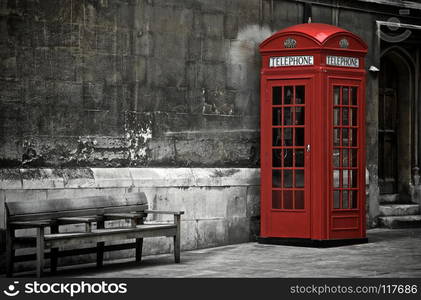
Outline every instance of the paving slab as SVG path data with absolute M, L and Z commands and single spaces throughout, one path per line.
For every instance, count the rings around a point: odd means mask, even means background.
M 157 277 L 175 278 L 196 277 L 421 277 L 421 228 L 412 229 L 373 229 L 368 231 L 369 243 L 364 244 L 327 248 L 316 248 L 270 245 L 254 243 L 247 243 L 197 250 L 182 252 L 180 264 L 174 264 L 172 254 L 149 256 L 145 257 L 140 265 L 128 260 L 110 262 L 101 269 L 97 269 L 92 265 L 79 266 L 73 269 L 61 270 L 58 275 L 65 277 L 91 277 L 126 278 Z

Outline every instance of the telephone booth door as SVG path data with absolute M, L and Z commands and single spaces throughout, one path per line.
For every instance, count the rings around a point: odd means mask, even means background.
M 360 146 L 364 143 L 365 133 L 361 129 L 364 118 L 363 106 L 361 104 L 363 84 L 361 80 L 355 79 L 343 79 L 335 78 L 329 80 L 329 89 L 330 99 L 329 104 L 332 109 L 331 132 L 332 141 L 331 142 L 332 171 L 331 175 L 332 181 L 329 185 L 331 189 L 330 213 L 331 217 L 330 228 L 330 238 L 335 239 L 344 239 L 362 235 L 365 230 L 365 216 L 361 216 L 361 209 L 364 204 L 365 194 L 365 168 L 361 168 L 361 164 L 365 161 L 365 149 Z
M 310 157 L 310 125 L 310 115 L 307 111 L 311 102 L 310 95 L 310 79 L 297 79 L 272 80 L 268 85 L 267 96 L 271 103 L 266 107 L 271 110 L 267 115 L 273 116 L 261 122 L 269 122 L 264 128 L 271 128 L 270 132 L 272 148 L 270 152 L 271 168 L 269 178 L 273 179 L 266 183 L 264 188 L 271 191 L 271 195 L 267 195 L 272 199 L 268 217 L 270 224 L 271 231 L 280 236 L 292 235 L 297 237 L 310 238 L 310 165 L 309 161 Z

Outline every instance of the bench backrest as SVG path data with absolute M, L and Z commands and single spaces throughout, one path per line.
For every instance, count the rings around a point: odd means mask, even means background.
M 96 196 L 80 198 L 55 199 L 40 201 L 32 201 L 12 202 L 6 203 L 7 221 L 18 221 L 41 220 L 58 218 L 63 217 L 76 217 L 102 215 L 108 213 L 117 213 L 140 212 L 148 209 L 146 194 L 142 193 L 130 193 L 120 196 Z

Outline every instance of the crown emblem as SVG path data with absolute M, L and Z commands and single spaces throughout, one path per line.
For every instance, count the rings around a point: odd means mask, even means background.
M 345 39 L 341 39 L 339 42 L 340 49 L 341 48 L 347 48 L 349 47 L 349 43 L 347 39 L 343 38 Z
M 284 47 L 287 48 L 295 48 L 296 46 L 296 40 L 291 38 L 287 38 L 284 42 Z

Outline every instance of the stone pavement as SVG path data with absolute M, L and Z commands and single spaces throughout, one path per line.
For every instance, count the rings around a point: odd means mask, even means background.
M 124 261 L 110 263 L 100 270 L 92 266 L 79 267 L 75 269 L 59 271 L 58 276 L 85 277 L 116 277 L 120 278 L 135 277 L 421 277 L 421 229 L 373 229 L 368 231 L 369 243 L 365 244 L 327 248 L 311 248 L 248 243 L 198 250 L 182 252 L 182 264 L 174 264 L 172 255 L 146 256 L 140 266 L 131 261 Z

